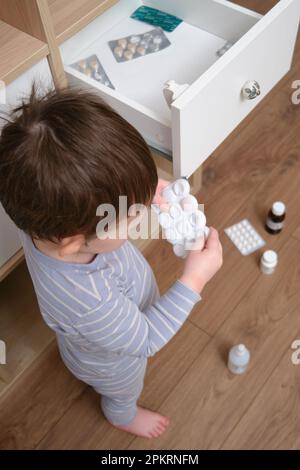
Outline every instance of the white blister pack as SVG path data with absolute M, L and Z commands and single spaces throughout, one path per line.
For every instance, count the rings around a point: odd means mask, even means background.
M 206 218 L 204 214 L 198 207 L 198 201 L 190 192 L 190 186 L 188 180 L 184 178 L 180 178 L 163 189 L 161 194 L 167 204 L 163 209 L 156 204 L 152 204 L 152 207 L 158 215 L 160 225 L 164 229 L 165 237 L 173 246 L 174 255 L 184 258 L 187 256 L 187 252 L 192 248 L 192 244 L 197 240 L 197 247 L 200 248 L 203 240 L 203 246 L 210 230 L 206 225 Z
M 224 230 L 226 234 L 230 239 L 242 255 L 246 256 L 254 252 L 264 246 L 265 242 L 252 225 L 246 218 L 240 222 L 229 227 Z

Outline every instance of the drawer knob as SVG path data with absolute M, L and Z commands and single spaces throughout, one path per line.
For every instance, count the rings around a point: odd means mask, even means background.
M 242 93 L 244 97 L 245 98 L 249 100 L 255 99 L 257 97 L 261 94 L 261 91 L 260 86 L 258 82 L 254 80 L 250 80 L 245 83 L 242 89 Z

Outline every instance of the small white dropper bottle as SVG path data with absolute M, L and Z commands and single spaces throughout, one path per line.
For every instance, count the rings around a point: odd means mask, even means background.
M 244 344 L 240 344 L 231 348 L 230 353 L 229 351 L 228 366 L 229 370 L 234 374 L 243 374 L 246 370 L 248 366 L 250 359 L 250 353 L 249 351 Z

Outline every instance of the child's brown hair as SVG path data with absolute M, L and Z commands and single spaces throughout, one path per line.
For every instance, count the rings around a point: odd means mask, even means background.
M 114 206 L 118 215 L 119 195 L 128 196 L 128 207 L 134 203 L 149 204 L 154 195 L 158 180 L 157 171 L 149 149 L 143 138 L 138 131 L 100 99 L 100 97 L 90 92 L 67 89 L 52 92 L 38 98 L 33 88 L 30 98 L 14 111 L 10 119 L 3 128 L 0 138 L 0 200 L 8 214 L 20 229 L 37 238 L 48 240 L 57 240 L 80 233 L 89 236 L 96 233 L 96 226 L 99 219 L 96 215 L 96 208 L 103 203 L 109 203 Z

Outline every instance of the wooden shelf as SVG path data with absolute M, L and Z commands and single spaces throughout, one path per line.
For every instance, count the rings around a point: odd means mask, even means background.
M 80 30 L 90 22 L 105 11 L 107 9 L 117 3 L 117 0 L 48 0 L 49 8 L 52 16 L 56 37 L 59 44 L 60 44 Z
M 0 20 L 0 36 L 1 40 L 0 45 L 0 80 L 4 81 L 6 85 L 10 83 L 32 66 L 48 54 L 48 48 L 47 44 L 15 28 Z

